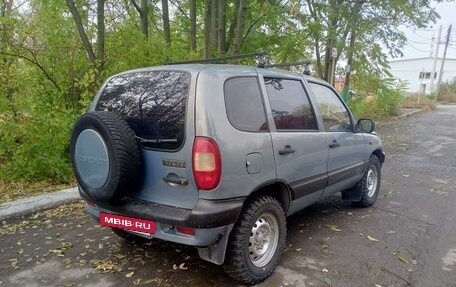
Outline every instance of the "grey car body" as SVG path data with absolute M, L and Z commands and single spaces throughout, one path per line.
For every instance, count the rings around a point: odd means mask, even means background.
M 109 156 L 103 150 L 106 137 L 95 141 L 102 151 L 93 153 L 94 143 L 76 135 L 73 146 L 75 172 L 80 183 L 80 195 L 89 202 L 86 210 L 98 220 L 101 211 L 155 221 L 156 233 L 147 235 L 133 231 L 128 232 L 147 238 L 156 238 L 198 247 L 200 257 L 217 264 L 224 264 L 227 245 L 232 231 L 250 200 L 262 195 L 271 196 L 279 202 L 286 217 L 336 192 L 343 192 L 343 198 L 356 202 L 365 196 L 360 189 L 352 190 L 366 178 L 369 186 L 368 170 L 371 157 L 375 156 L 381 164 L 385 159 L 380 138 L 373 130 L 375 125 L 369 119 L 356 122 L 346 106 L 328 83 L 309 76 L 279 70 L 233 65 L 172 65 L 133 70 L 113 76 L 103 85 L 90 108 L 90 112 L 105 111 L 117 113 L 132 127 L 139 145 L 140 173 L 136 186 L 114 200 L 97 200 L 83 187 L 89 180 L 87 174 L 101 174 L 101 178 L 94 182 L 99 185 L 108 180 L 107 168 L 81 161 L 87 152 L 102 160 Z M 201 190 L 195 180 L 193 151 L 195 138 L 207 138 L 214 142 L 220 153 L 220 178 L 215 187 L 209 190 Z M 144 131 L 143 124 L 152 124 L 142 120 L 141 125 L 130 119 L 132 112 L 125 106 L 139 104 L 152 111 L 160 100 L 173 102 L 169 107 L 179 113 L 181 118 L 177 119 L 163 115 L 153 119 L 158 125 L 178 127 L 175 137 L 152 137 L 153 131 L 138 135 L 139 128 Z M 134 75 L 159 75 L 165 80 L 151 87 L 134 87 L 126 93 L 123 83 L 136 80 Z M 157 91 L 154 100 L 140 100 L 149 90 Z M 180 233 L 175 226 L 193 228 L 194 235 Z M 184 103 L 166 98 L 167 94 L 180 94 Z M 375 184 L 374 202 L 378 193 L 380 175 L 369 184 Z M 329 116 L 335 100 L 338 113 Z M 109 98 L 112 93 L 124 93 L 116 99 Z M 328 98 L 327 102 L 318 101 L 321 94 Z M 144 112 L 140 106 L 135 117 Z

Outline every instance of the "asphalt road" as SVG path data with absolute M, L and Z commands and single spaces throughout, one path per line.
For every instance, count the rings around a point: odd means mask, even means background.
M 456 286 L 456 151 L 456 106 L 439 106 L 436 111 L 428 112 L 384 126 L 379 129 L 385 144 L 387 160 L 382 169 L 383 175 L 381 193 L 375 206 L 367 209 L 357 209 L 333 196 L 288 218 L 287 248 L 275 273 L 259 286 L 439 286 Z M 119 286 L 240 286 L 224 274 L 222 268 L 199 259 L 193 248 L 158 241 L 142 242 L 131 244 L 117 237 L 108 228 L 100 227 L 85 214 L 82 203 L 75 203 L 50 210 L 3 221 L 0 227 L 0 286 L 98 286 L 102 287 Z

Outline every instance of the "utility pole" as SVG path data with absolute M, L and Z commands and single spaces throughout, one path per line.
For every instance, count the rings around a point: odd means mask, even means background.
M 439 48 L 441 37 L 442 25 L 440 25 L 438 33 L 436 48 L 436 51 L 434 56 L 433 67 L 432 72 L 430 78 L 430 93 L 433 93 L 434 90 L 433 89 L 435 77 L 436 67 L 438 58 Z
M 451 24 L 448 29 L 446 40 L 443 57 L 441 65 L 440 70 L 438 77 L 437 88 L 437 96 L 440 91 L 440 86 L 442 79 L 443 70 L 446 58 L 447 49 L 449 44 L 451 34 L 452 26 Z

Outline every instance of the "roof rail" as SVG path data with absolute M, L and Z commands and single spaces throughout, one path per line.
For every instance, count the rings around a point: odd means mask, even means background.
M 197 60 L 193 60 L 176 62 L 167 62 L 163 64 L 166 65 L 186 64 L 203 63 L 217 63 L 230 60 L 242 59 L 245 58 L 258 57 L 260 58 L 258 66 L 261 67 L 265 67 L 266 63 L 264 57 L 265 56 L 269 54 L 267 51 L 261 51 L 263 52 L 258 52 L 250 53 L 239 55 L 222 57 Z
M 263 67 L 267 68 L 284 67 L 295 66 L 304 65 L 304 70 L 303 74 L 307 75 L 311 75 L 310 70 L 311 61 L 309 60 L 305 60 L 307 61 L 293 62 L 289 63 L 271 64 L 267 64 Z

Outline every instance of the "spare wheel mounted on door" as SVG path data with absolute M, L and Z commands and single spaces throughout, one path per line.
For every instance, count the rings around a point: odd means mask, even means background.
M 135 133 L 122 118 L 114 113 L 102 111 L 92 111 L 81 116 L 74 125 L 70 145 L 70 153 L 72 164 L 76 178 L 80 186 L 93 200 L 102 201 L 108 201 L 115 198 L 117 199 L 123 196 L 130 190 L 136 188 L 139 181 L 141 163 L 140 158 L 139 147 L 135 137 Z

